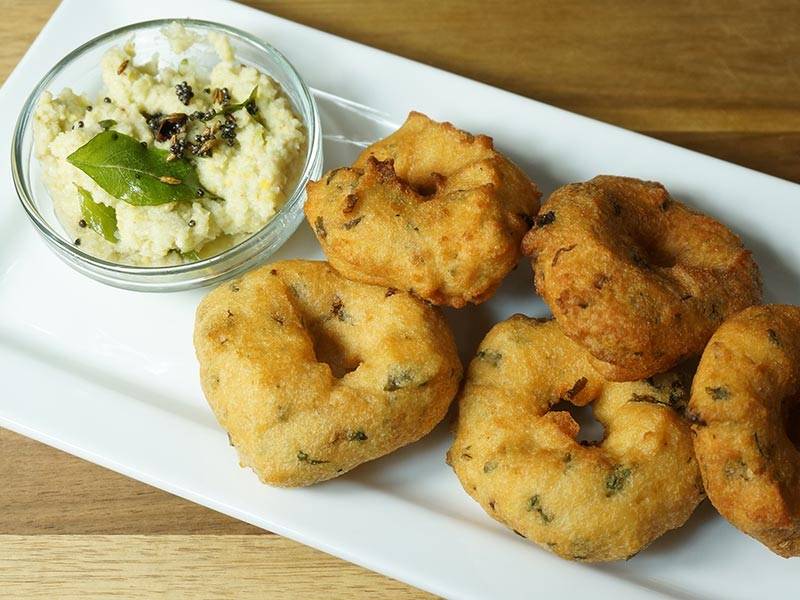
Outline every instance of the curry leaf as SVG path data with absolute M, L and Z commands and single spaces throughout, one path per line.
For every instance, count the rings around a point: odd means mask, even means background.
M 203 193 L 196 171 L 190 163 L 183 159 L 168 161 L 169 152 L 144 146 L 134 138 L 113 130 L 105 130 L 67 157 L 68 161 L 91 177 L 101 188 L 114 197 L 136 206 L 161 204 L 177 201 L 194 201 Z
M 95 202 L 90 192 L 79 186 L 76 186 L 81 196 L 81 200 L 80 204 L 82 217 L 88 227 L 104 237 L 108 241 L 112 243 L 116 243 L 118 238 L 116 212 L 114 208 L 101 203 Z
M 222 114 L 228 114 L 244 108 L 246 108 L 251 115 L 255 109 L 255 100 L 257 96 L 258 87 L 255 86 L 248 97 L 242 102 L 225 106 L 222 110 Z
M 623 490 L 630 477 L 632 470 L 622 465 L 615 465 L 612 470 L 607 476 L 605 480 L 606 493 L 606 497 L 610 497 Z
M 255 102 L 257 96 L 258 88 L 256 85 L 252 90 L 247 99 L 242 102 L 225 106 L 221 112 L 226 115 L 244 108 L 253 119 L 265 129 L 268 129 L 266 122 L 258 112 L 258 107 Z

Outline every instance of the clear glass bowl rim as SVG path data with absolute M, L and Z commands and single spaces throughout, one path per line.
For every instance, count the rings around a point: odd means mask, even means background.
M 17 194 L 28 216 L 40 232 L 47 240 L 78 259 L 110 274 L 162 277 L 172 275 L 183 275 L 225 262 L 238 253 L 248 255 L 248 250 L 269 234 L 272 227 L 280 225 L 279 215 L 293 212 L 303 198 L 306 185 L 311 178 L 313 168 L 321 151 L 320 116 L 311 92 L 290 62 L 273 46 L 240 29 L 211 21 L 187 18 L 168 18 L 138 22 L 106 32 L 84 43 L 67 54 L 50 69 L 35 87 L 24 103 L 14 129 L 11 148 L 12 175 Z M 187 264 L 153 267 L 126 265 L 104 260 L 85 253 L 59 236 L 40 215 L 36 207 L 26 179 L 23 175 L 23 139 L 39 98 L 53 79 L 78 56 L 109 40 L 138 30 L 163 27 L 175 22 L 188 26 L 217 31 L 249 44 L 270 55 L 289 77 L 302 99 L 312 109 L 307 113 L 311 121 L 304 123 L 307 131 L 308 146 L 304 165 L 292 194 L 280 209 L 264 227 L 240 243 L 216 255 Z

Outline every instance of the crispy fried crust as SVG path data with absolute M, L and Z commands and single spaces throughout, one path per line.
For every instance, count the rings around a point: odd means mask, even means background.
M 595 368 L 606 378 L 622 381 L 639 379 L 667 370 L 688 356 L 698 355 L 716 328 L 726 317 L 761 301 L 761 284 L 757 266 L 737 236 L 716 220 L 692 211 L 670 197 L 663 185 L 629 178 L 601 176 L 587 182 L 563 186 L 550 196 L 523 242 L 523 251 L 532 258 L 536 286 L 567 335 L 590 350 Z
M 800 452 L 787 433 L 787 421 L 800 407 L 800 307 L 776 305 L 747 308 L 724 323 L 713 336 L 704 352 L 693 384 L 690 408 L 695 430 L 695 448 L 709 499 L 719 512 L 734 525 L 783 557 L 800 556 Z
M 491 137 L 470 135 L 446 123 L 436 123 L 423 114 L 412 112 L 401 129 L 366 149 L 351 168 L 336 169 L 325 174 L 320 181 L 309 183 L 305 213 L 331 265 L 350 279 L 412 291 L 432 303 L 460 307 L 468 303 L 480 303 L 489 298 L 520 257 L 520 242 L 538 209 L 540 193 L 534 184 L 512 162 L 494 150 Z
M 704 495 L 694 454 L 689 426 L 678 413 L 688 396 L 688 373 L 672 372 L 644 381 L 625 383 L 606 382 L 592 367 L 588 353 L 562 333 L 556 321 L 543 322 L 518 315 L 495 326 L 483 341 L 471 365 L 460 399 L 457 433 L 448 457 L 465 490 L 495 519 L 563 558 L 585 561 L 610 561 L 631 557 L 668 530 L 682 526 Z M 568 412 L 550 410 L 562 398 L 580 406 L 593 402 L 594 416 L 604 425 L 606 436 L 600 445 L 585 446 L 576 441 L 579 427 Z
M 437 310 L 406 293 L 349 281 L 337 274 L 327 263 L 296 260 L 267 265 L 209 293 L 197 310 L 194 340 L 200 368 L 202 386 L 211 407 L 239 453 L 242 466 L 251 467 L 265 483 L 282 486 L 303 486 L 335 477 L 364 462 L 386 454 L 427 434 L 444 416 L 458 386 L 462 371 L 450 330 Z

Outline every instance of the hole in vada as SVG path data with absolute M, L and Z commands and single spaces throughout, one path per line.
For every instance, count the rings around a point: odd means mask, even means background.
M 314 350 L 317 362 L 324 363 L 329 366 L 334 377 L 340 379 L 349 373 L 355 371 L 362 362 L 360 357 L 355 353 L 353 349 L 348 348 L 342 341 L 323 328 L 320 327 L 311 329 L 310 333 L 314 346 Z
M 603 425 L 595 418 L 591 405 L 581 406 L 577 406 L 567 401 L 561 401 L 551 407 L 551 411 L 564 411 L 568 412 L 579 426 L 579 430 L 576 440 L 585 445 L 590 445 L 600 443 L 604 439 L 605 433 Z
M 652 240 L 644 244 L 640 241 L 631 249 L 631 260 L 638 266 L 657 268 L 670 268 L 675 266 L 677 262 L 676 252 L 672 249 L 663 244 L 659 244 L 657 240 Z
M 653 228 L 638 227 L 633 229 L 626 228 L 624 234 L 628 241 L 622 247 L 628 250 L 630 261 L 636 266 L 642 268 L 671 268 L 677 264 L 681 253 L 680 240 L 672 239 L 663 232 Z
M 437 187 L 435 182 L 423 182 L 423 183 L 414 187 L 415 191 L 419 194 L 424 197 L 429 197 L 434 195 L 437 191 Z
M 407 185 L 411 187 L 414 191 L 425 199 L 431 199 L 446 182 L 446 177 L 440 173 L 433 172 L 428 175 L 429 176 L 405 180 L 401 179 Z
M 788 412 L 786 422 L 786 430 L 788 438 L 797 449 L 800 450 L 800 398 L 793 398 L 788 401 Z

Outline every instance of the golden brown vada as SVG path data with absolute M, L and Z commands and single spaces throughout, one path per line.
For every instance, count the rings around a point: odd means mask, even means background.
M 693 211 L 671 197 L 661 184 L 623 177 L 599 176 L 585 183 L 567 185 L 555 191 L 546 202 L 523 243 L 524 252 L 532 258 L 536 286 L 566 334 L 591 352 L 595 368 L 606 378 L 619 381 L 640 379 L 669 369 L 686 357 L 699 355 L 712 333 L 726 317 L 761 301 L 760 273 L 752 257 L 735 234 L 712 218 Z
M 204 393 L 217 418 L 238 451 L 242 466 L 251 467 L 265 484 L 299 487 L 335 477 L 366 461 L 380 457 L 427 434 L 443 418 L 458 387 L 462 371 L 451 332 L 438 310 L 404 292 L 350 281 L 337 274 L 327 263 L 297 260 L 270 264 L 213 290 L 198 306 L 194 338 Z
M 782 557 L 800 556 L 800 455 L 797 438 L 791 439 L 787 423 L 800 407 L 800 306 L 769 305 L 748 308 L 726 321 L 712 337 L 702 356 L 692 387 L 690 411 L 694 424 L 696 453 L 709 499 L 721 514 L 742 531 L 753 537 Z
M 619 383 L 605 381 L 592 367 L 588 352 L 563 334 L 558 324 L 517 315 L 496 325 L 485 337 L 470 367 L 460 397 L 456 437 L 447 457 L 464 488 L 490 516 L 562 558 L 584 561 L 607 561 L 630 558 L 665 532 L 681 526 L 704 496 L 689 426 L 678 413 L 688 396 L 689 376 L 678 370 L 643 381 Z M 561 399 L 580 406 L 591 403 L 595 417 L 606 429 L 601 443 L 584 445 L 575 440 L 580 428 L 568 411 L 551 410 Z
M 309 184 L 305 213 L 332 267 L 350 279 L 406 290 L 433 303 L 458 307 L 487 300 L 521 257 L 520 243 L 538 209 L 540 192 L 521 170 L 493 148 L 492 138 L 482 135 L 475 136 L 455 128 L 451 123 L 436 123 L 423 114 L 412 112 L 402 127 L 388 137 L 367 148 L 350 168 L 336 169 L 325 174 L 321 180 Z

